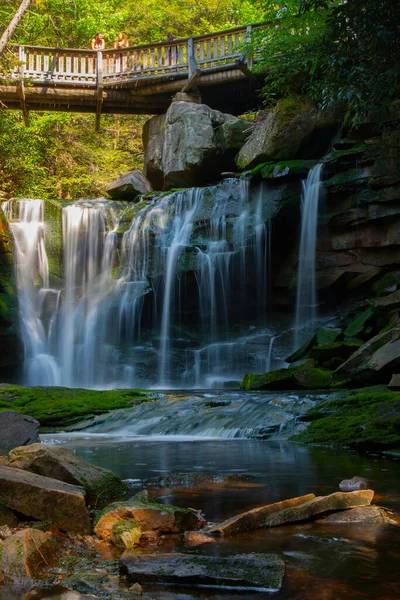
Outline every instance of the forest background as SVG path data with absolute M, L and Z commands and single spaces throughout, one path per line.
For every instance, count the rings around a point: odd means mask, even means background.
M 387 118 L 393 99 L 400 98 L 400 3 L 387 0 L 290 0 L 283 2 L 269 0 L 126 0 L 122 3 L 118 0 L 33 0 L 11 42 L 38 45 L 78 48 L 88 48 L 92 37 L 98 30 L 104 34 L 107 47 L 111 47 L 119 31 L 125 31 L 131 45 L 165 40 L 169 30 L 178 38 L 226 29 L 251 23 L 269 22 L 268 33 L 262 32 L 254 44 L 261 49 L 259 68 L 268 68 L 258 108 L 267 108 L 283 98 L 304 95 L 312 98 L 320 108 L 342 107 L 347 122 L 357 126 L 366 116 L 379 122 Z M 74 198 L 103 196 L 106 185 L 123 173 L 143 165 L 141 134 L 142 126 L 149 116 L 103 115 L 99 135 L 94 132 L 94 116 L 65 113 L 31 113 L 31 125 L 26 129 L 20 111 L 0 110 L 0 190 L 16 196 Z M 18 7 L 20 0 L 0 0 L 0 32 L 6 27 Z

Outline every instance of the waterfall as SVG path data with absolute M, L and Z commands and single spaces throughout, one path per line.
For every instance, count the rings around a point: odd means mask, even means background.
M 303 341 L 314 333 L 317 314 L 317 301 L 315 272 L 316 268 L 316 249 L 318 218 L 318 205 L 320 196 L 322 164 L 318 164 L 309 171 L 306 181 L 302 181 L 301 214 L 301 229 L 299 253 L 296 304 L 295 333 L 294 348 L 297 349 Z
M 227 382 L 239 382 L 245 372 L 259 370 L 260 364 L 267 364 L 269 332 L 266 328 L 270 219 L 274 212 L 274 204 L 265 187 L 250 191 L 249 180 L 226 180 L 217 186 L 203 189 L 197 188 L 170 193 L 138 210 L 127 224 L 124 215 L 133 205 L 127 203 L 116 208 L 111 201 L 78 201 L 62 208 L 63 279 L 49 277 L 43 202 L 38 200 L 13 201 L 2 204 L 16 240 L 15 250 L 22 335 L 25 349 L 24 382 L 31 385 L 57 385 L 89 388 L 142 387 L 221 387 Z M 50 288 L 49 282 L 56 282 L 55 289 Z M 19 220 L 12 218 L 17 209 Z

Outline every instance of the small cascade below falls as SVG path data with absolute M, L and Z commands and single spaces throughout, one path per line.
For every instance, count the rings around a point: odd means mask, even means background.
M 272 362 L 267 355 L 272 335 L 267 326 L 270 221 L 277 209 L 265 186 L 250 190 L 249 180 L 226 180 L 215 187 L 190 189 L 168 194 L 150 203 L 127 220 L 133 205 L 103 201 L 79 201 L 62 208 L 62 260 L 57 277 L 50 276 L 46 252 L 47 225 L 43 221 L 43 202 L 38 200 L 11 201 L 3 205 L 16 240 L 16 256 L 22 335 L 25 348 L 24 380 L 26 384 L 98 388 L 143 386 L 148 387 L 218 387 L 227 382 L 240 382 L 245 372 L 259 370 Z
M 301 229 L 299 253 L 297 285 L 295 330 L 294 348 L 295 350 L 309 337 L 314 333 L 317 316 L 316 272 L 316 250 L 318 219 L 318 207 L 321 189 L 321 182 L 322 164 L 318 164 L 308 172 L 307 180 L 302 182 L 301 215 Z

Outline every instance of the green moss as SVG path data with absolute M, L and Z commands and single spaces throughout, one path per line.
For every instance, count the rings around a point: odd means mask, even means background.
M 315 346 L 311 351 L 309 355 L 320 364 L 325 364 L 329 360 L 336 358 L 342 359 L 342 362 L 353 354 L 364 342 L 355 343 L 357 342 L 338 341 L 338 342 L 329 343 L 324 345 Z
M 345 336 L 349 338 L 353 338 L 358 336 L 363 330 L 367 322 L 371 320 L 375 312 L 374 308 L 370 307 L 365 311 L 357 316 L 348 326 L 344 332 Z
M 312 409 L 306 415 L 311 422 L 307 430 L 294 436 L 291 440 L 306 443 L 339 446 L 358 447 L 393 448 L 400 447 L 400 392 L 388 392 L 387 388 L 377 387 L 368 389 L 349 391 L 337 398 L 321 402 Z
M 0 411 L 11 410 L 34 417 L 40 421 L 42 427 L 65 427 L 79 420 L 116 409 L 128 408 L 136 404 L 152 401 L 152 397 L 141 390 L 118 390 L 104 391 L 50 387 L 36 387 L 32 388 L 6 385 L 0 385 Z
M 289 363 L 293 363 L 298 361 L 306 357 L 314 346 L 317 344 L 317 334 L 315 334 L 311 337 L 298 349 L 284 360 Z
M 391 292 L 395 291 L 400 284 L 400 271 L 392 271 L 387 273 L 381 278 L 372 285 L 373 291 L 379 296 L 383 296 Z
M 342 337 L 342 333 L 341 329 L 337 328 L 319 328 L 316 333 L 317 337 L 317 345 L 322 346 L 328 344 L 332 344 L 338 341 L 338 339 Z
M 283 368 L 278 370 L 262 374 L 246 374 L 240 386 L 240 390 L 275 389 L 291 389 L 293 385 L 293 373 L 294 369 L 287 369 Z

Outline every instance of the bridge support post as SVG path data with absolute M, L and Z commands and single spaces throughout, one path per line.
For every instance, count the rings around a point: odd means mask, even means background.
M 95 131 L 98 132 L 100 128 L 100 124 L 101 114 L 103 99 L 103 79 L 102 56 L 102 52 L 98 50 L 97 55 L 96 67 L 97 77 L 96 104 L 96 112 Z
M 251 43 L 252 33 L 252 27 L 250 24 L 246 29 L 246 43 L 249 44 Z M 253 67 L 254 59 L 253 61 L 253 56 L 250 54 L 248 54 L 247 57 L 247 65 L 248 69 L 251 69 Z
M 25 63 L 26 59 L 24 46 L 19 46 L 19 61 L 20 63 L 19 68 L 19 72 L 20 78 L 17 82 L 17 93 L 18 97 L 21 107 L 23 115 L 24 122 L 26 127 L 29 127 L 30 123 L 29 116 L 29 111 L 26 102 L 24 82 Z

